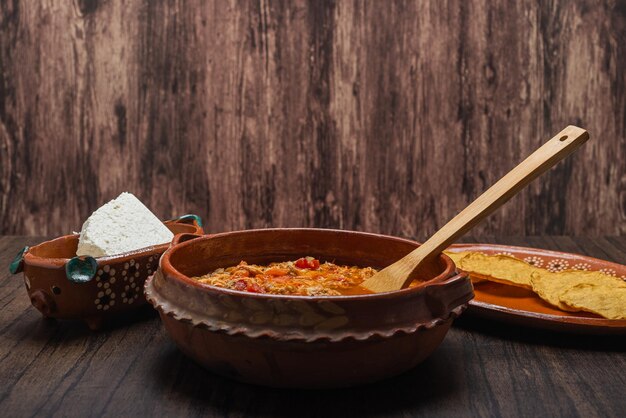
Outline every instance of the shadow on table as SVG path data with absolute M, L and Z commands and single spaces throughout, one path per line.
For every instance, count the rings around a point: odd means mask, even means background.
M 90 330 L 85 322 L 78 320 L 58 320 L 49 318 L 45 318 L 34 308 L 29 308 L 20 319 L 13 324 L 5 334 L 17 340 L 22 340 L 27 339 L 37 342 L 48 342 L 51 338 L 63 343 L 75 340 L 96 337 L 103 333 L 114 332 L 118 330 L 128 328 L 134 325 L 154 319 L 158 317 L 157 313 L 149 304 L 140 308 L 131 315 L 127 314 L 111 317 L 104 323 L 102 329 L 95 331 Z
M 477 332 L 484 335 L 529 344 L 582 350 L 610 352 L 626 352 L 626 335 L 593 335 L 558 332 L 538 329 L 508 324 L 492 320 L 465 315 L 455 320 L 454 327 L 470 332 Z
M 167 350 L 156 360 L 157 364 L 154 368 L 158 385 L 166 387 L 178 397 L 187 398 L 194 406 L 194 410 L 210 410 L 214 414 L 242 415 L 289 416 L 363 416 L 397 414 L 403 411 L 415 412 L 421 408 L 432 408 L 434 404 L 442 404 L 454 393 L 458 393 L 461 385 L 462 363 L 449 361 L 454 349 L 444 344 L 431 356 L 415 368 L 399 376 L 376 383 L 357 387 L 321 390 L 285 389 L 269 388 L 241 383 L 218 376 L 205 370 L 176 349 Z

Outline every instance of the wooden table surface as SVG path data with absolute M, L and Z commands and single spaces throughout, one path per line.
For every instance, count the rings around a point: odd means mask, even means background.
M 0 237 L 0 304 L 0 410 L 3 416 L 129 416 L 146 415 L 169 416 L 361 416 L 366 415 L 395 416 L 624 416 L 626 409 L 626 338 L 559 334 L 515 327 L 462 316 L 455 324 L 438 350 L 421 365 L 399 377 L 364 387 L 325 391 L 279 390 L 240 384 L 206 372 L 180 353 L 168 337 L 154 311 L 148 308 L 135 318 L 114 324 L 102 332 L 90 332 L 83 323 L 46 320 L 30 305 L 22 280 L 8 274 L 7 265 L 21 247 L 41 242 L 42 237 Z M 584 254 L 624 264 L 626 260 L 626 237 L 579 238 L 561 237 L 493 237 L 482 241 L 559 250 Z

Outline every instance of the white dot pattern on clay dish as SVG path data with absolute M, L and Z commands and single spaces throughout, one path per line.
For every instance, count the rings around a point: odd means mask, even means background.
M 115 305 L 116 294 L 109 289 L 104 290 L 106 291 L 99 291 L 96 296 L 97 296 L 94 301 L 97 309 L 105 311 L 109 309 Z
M 141 277 L 142 273 L 152 274 L 151 263 L 155 258 L 152 256 L 145 259 L 145 267 L 142 272 L 142 264 L 138 260 L 132 259 L 121 264 L 111 265 L 106 265 L 97 270 L 95 279 L 97 288 L 97 292 L 94 298 L 94 303 L 99 311 L 106 311 L 110 309 L 118 303 L 126 304 L 130 305 L 136 302 L 142 294 L 142 281 Z
M 585 262 L 581 263 L 573 264 L 572 269 L 577 270 L 590 271 L 591 269 L 591 265 L 588 263 L 584 263 Z
M 567 260 L 561 259 L 555 259 L 550 261 L 547 265 L 547 269 L 551 272 L 560 272 L 565 270 L 569 267 L 569 263 Z
M 605 268 L 598 270 L 602 273 L 610 276 L 617 277 L 617 274 L 615 270 L 613 269 L 608 268 Z
M 525 258 L 524 257 L 523 261 L 533 266 L 540 268 L 544 265 L 544 261 L 542 258 L 535 256 L 530 256 Z
M 494 254 L 497 255 L 503 255 L 511 257 L 514 257 L 513 253 L 506 251 L 501 251 L 503 252 L 498 252 Z

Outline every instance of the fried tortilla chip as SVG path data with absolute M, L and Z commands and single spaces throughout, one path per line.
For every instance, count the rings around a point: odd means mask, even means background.
M 444 251 L 445 254 L 452 259 L 456 266 L 462 269 L 461 266 L 461 260 L 466 256 L 474 253 L 470 251 L 452 252 Z M 474 272 L 468 271 L 468 272 L 473 283 L 484 282 L 485 280 L 484 278 L 477 276 Z
M 626 288 L 626 284 L 621 280 L 597 271 L 593 271 L 571 270 L 554 273 L 539 269 L 533 273 L 531 279 L 532 289 L 544 300 L 560 309 L 568 311 L 577 311 L 584 310 L 576 304 L 569 304 L 564 302 L 562 298 L 566 291 L 582 285 L 590 285 L 599 286 L 608 289 Z
M 444 251 L 444 255 L 445 254 L 452 259 L 454 263 L 458 266 L 460 266 L 460 263 L 461 259 L 470 254 L 472 254 L 472 252 L 468 251 L 454 252 Z
M 565 291 L 560 297 L 561 302 L 571 307 L 585 311 L 594 313 L 608 319 L 626 319 L 626 285 L 620 286 L 623 282 L 617 278 L 615 283 L 607 283 L 579 284 Z
M 494 255 L 490 256 L 476 252 L 465 252 L 464 256 L 460 258 L 458 262 L 453 258 L 457 266 L 461 269 L 477 275 L 481 278 L 491 281 L 531 289 L 532 287 L 530 281 L 532 273 L 541 269 L 530 265 L 521 260 L 505 255 Z

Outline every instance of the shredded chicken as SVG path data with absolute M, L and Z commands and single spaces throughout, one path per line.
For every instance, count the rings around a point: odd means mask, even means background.
M 193 278 L 202 283 L 225 288 L 256 293 L 263 293 L 310 296 L 370 293 L 359 285 L 378 271 L 370 267 L 342 266 L 327 262 L 320 264 L 318 260 L 311 257 L 306 257 L 295 261 L 272 263 L 266 266 L 250 265 L 242 260 L 238 265 L 225 268 L 218 269 L 208 274 Z

